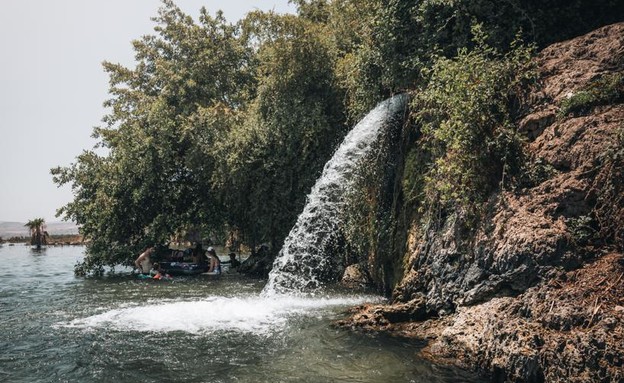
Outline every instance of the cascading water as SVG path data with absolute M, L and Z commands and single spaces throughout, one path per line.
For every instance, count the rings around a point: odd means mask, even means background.
M 296 293 L 320 287 L 325 279 L 330 279 L 335 272 L 335 261 L 329 251 L 335 243 L 341 224 L 341 214 L 344 204 L 344 196 L 351 184 L 352 175 L 360 165 L 361 160 L 378 142 L 386 128 L 402 124 L 408 98 L 404 93 L 382 102 L 354 127 L 325 166 L 321 176 L 317 181 L 307 198 L 307 202 L 296 223 L 285 240 L 284 246 L 275 261 L 268 282 L 263 291 L 265 295 L 284 293 Z

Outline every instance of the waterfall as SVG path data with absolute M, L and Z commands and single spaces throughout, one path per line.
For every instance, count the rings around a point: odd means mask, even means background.
M 285 240 L 283 248 L 275 260 L 263 293 L 269 295 L 279 293 L 294 293 L 316 289 L 322 285 L 325 280 L 331 280 L 335 275 L 335 270 L 339 260 L 332 257 L 331 250 L 337 240 L 341 223 L 341 214 L 344 204 L 344 196 L 351 184 L 352 176 L 360 164 L 361 160 L 378 142 L 386 128 L 402 124 L 408 97 L 404 93 L 382 102 L 365 117 L 350 131 L 332 157 L 326 164 L 322 173 L 307 198 L 307 202 L 302 212 Z

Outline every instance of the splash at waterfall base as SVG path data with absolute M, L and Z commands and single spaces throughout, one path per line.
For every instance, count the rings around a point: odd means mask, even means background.
M 552 175 L 523 190 L 499 192 L 490 199 L 488 209 L 475 231 L 466 233 L 456 216 L 448 216 L 441 226 L 424 232 L 409 222 L 404 276 L 392 291 L 392 304 L 359 306 L 353 310 L 350 318 L 339 321 L 337 325 L 367 332 L 387 332 L 397 336 L 427 340 L 429 345 L 420 353 L 429 359 L 483 372 L 495 382 L 624 382 L 624 256 L 618 239 L 610 246 L 588 240 L 588 232 L 579 231 L 579 223 L 591 216 L 614 212 L 607 223 L 614 223 L 613 237 L 622 239 L 621 226 L 614 225 L 624 219 L 623 187 L 624 165 L 621 156 L 607 156 L 619 150 L 624 122 L 624 105 L 620 103 L 595 107 L 585 115 L 556 117 L 562 102 L 603 74 L 624 72 L 624 22 L 605 27 L 581 37 L 546 48 L 537 58 L 541 86 L 529 96 L 528 112 L 518 120 L 519 131 L 527 137 L 528 153 L 553 167 Z M 605 205 L 604 199 L 614 202 Z

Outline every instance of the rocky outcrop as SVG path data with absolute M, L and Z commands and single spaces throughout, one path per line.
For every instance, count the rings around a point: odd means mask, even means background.
M 384 330 L 400 335 L 431 340 L 423 352 L 431 359 L 455 363 L 487 373 L 493 381 L 530 382 L 624 382 L 624 263 L 621 253 L 606 251 L 621 248 L 622 226 L 617 222 L 624 222 L 623 159 L 616 154 L 624 142 L 624 104 L 596 106 L 584 116 L 560 116 L 561 103 L 604 75 L 624 71 L 624 22 L 603 28 L 573 40 L 556 44 L 542 51 L 537 59 L 541 84 L 529 97 L 528 112 L 518 122 L 520 132 L 527 137 L 527 148 L 535 173 L 522 189 L 499 192 L 490 199 L 488 211 L 477 231 L 466 232 L 457 217 L 449 217 L 442 227 L 421 232 L 414 228 L 409 240 L 405 276 L 394 291 L 392 305 L 361 307 L 340 325 L 375 331 Z
M 263 278 L 267 278 L 273 264 L 275 257 L 275 255 L 271 249 L 266 245 L 261 245 L 257 250 L 253 248 L 250 256 L 238 267 L 238 272 L 244 274 L 254 277 Z
M 423 356 L 436 362 L 452 364 L 486 373 L 496 382 L 624 382 L 624 356 L 622 349 L 624 342 L 624 303 L 622 299 L 624 292 L 624 255 L 613 253 L 604 256 L 580 269 L 561 273 L 544 283 L 531 287 L 517 297 L 496 297 L 478 305 L 459 306 L 453 314 L 434 319 L 424 316 L 423 300 L 418 300 L 386 306 L 371 305 L 358 307 L 351 318 L 338 324 L 366 331 L 384 331 L 403 337 L 427 339 L 429 344 L 422 351 Z
M 354 264 L 346 267 L 340 282 L 341 285 L 345 287 L 353 290 L 364 289 L 368 287 L 371 283 L 370 278 L 367 273 L 364 266 L 358 264 Z

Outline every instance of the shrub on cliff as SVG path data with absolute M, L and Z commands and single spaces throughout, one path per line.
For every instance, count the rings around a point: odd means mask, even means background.
M 522 160 L 522 143 L 512 119 L 516 102 L 526 82 L 531 81 L 531 49 L 523 46 L 514 46 L 509 53 L 503 54 L 485 43 L 487 37 L 478 26 L 474 29 L 476 46 L 473 50 L 461 49 L 455 58 L 438 58 L 431 69 L 425 72 L 430 81 L 416 95 L 412 103 L 412 111 L 416 126 L 420 128 L 421 136 L 412 150 L 422 152 L 408 156 L 411 161 L 424 161 L 424 164 L 407 163 L 404 178 L 404 190 L 408 198 L 418 200 L 422 209 L 430 214 L 439 209 L 459 211 L 463 216 L 474 216 L 480 206 L 495 188 L 508 186 L 511 178 L 520 168 Z M 420 169 L 421 174 L 409 172 Z M 417 179 L 419 186 L 414 186 Z
M 624 73 L 620 72 L 619 73 L 609 74 L 605 75 L 594 81 L 562 102 L 559 116 L 563 117 L 571 115 L 576 116 L 584 115 L 590 112 L 592 108 L 596 106 L 620 103 L 624 102 Z

